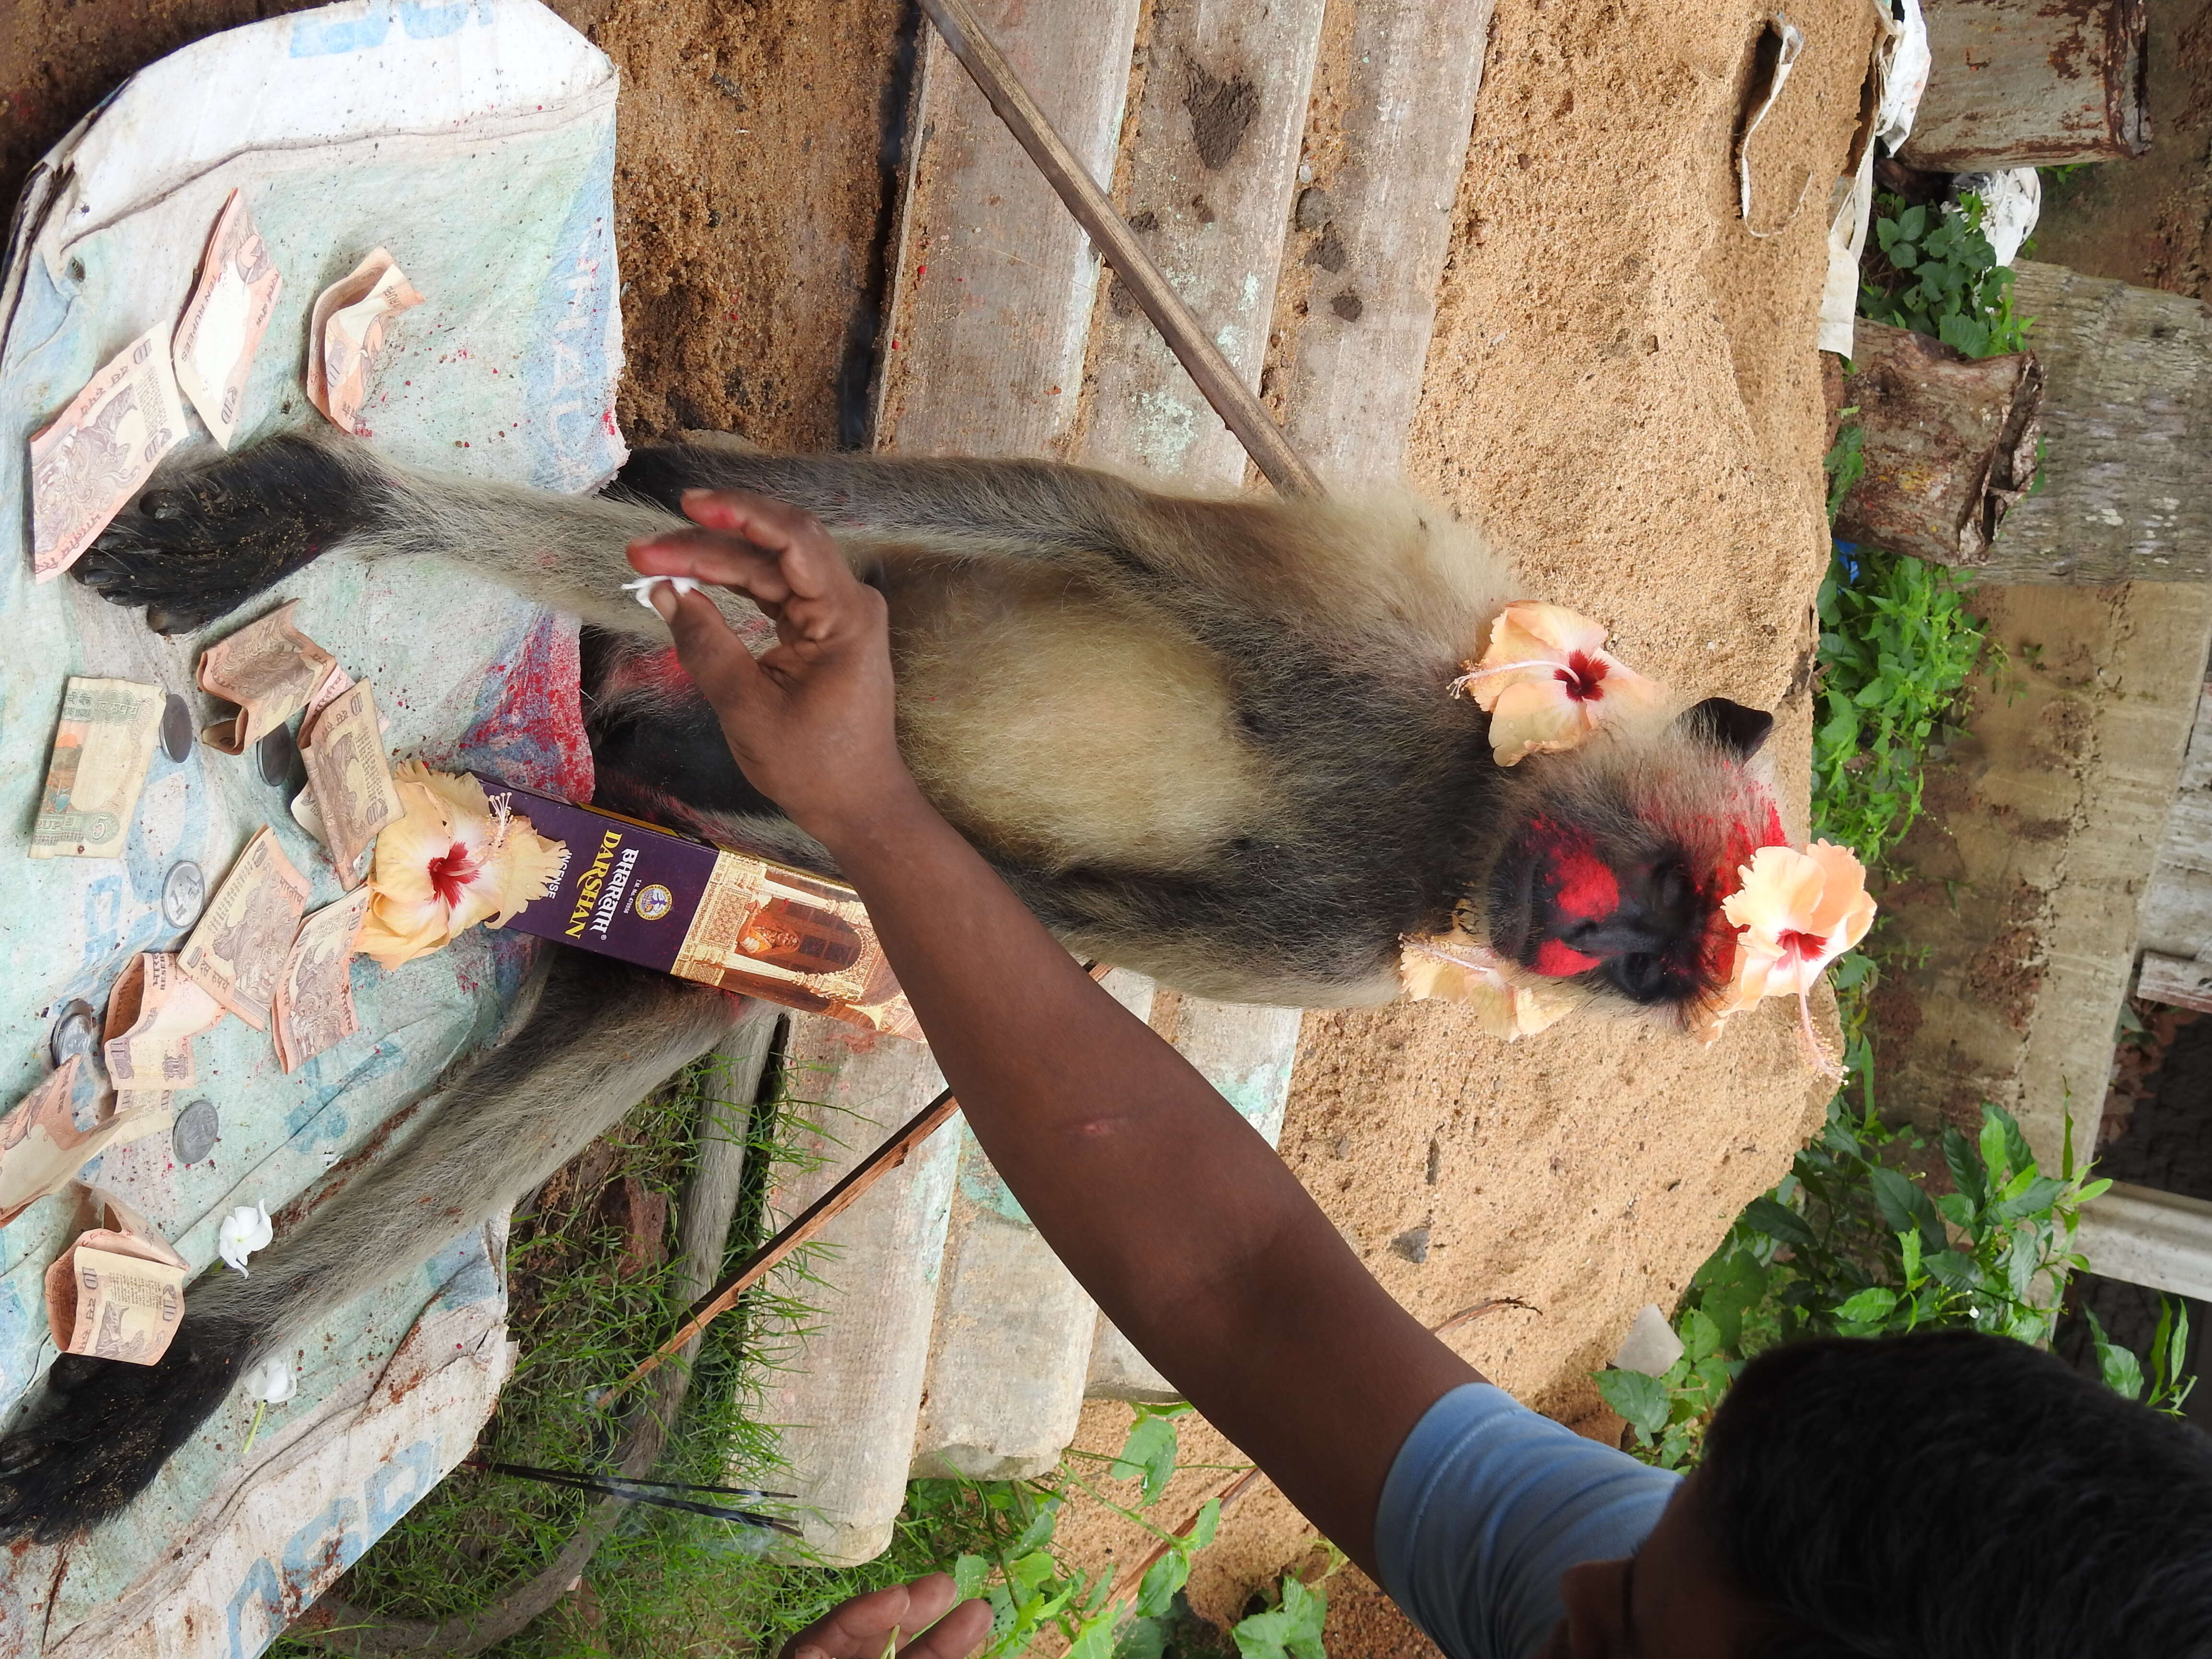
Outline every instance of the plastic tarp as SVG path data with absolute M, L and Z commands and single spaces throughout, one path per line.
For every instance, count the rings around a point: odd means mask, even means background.
M 118 676 L 183 694 L 204 725 L 217 711 L 193 686 L 200 649 L 284 599 L 301 601 L 297 621 L 356 678 L 375 681 L 393 752 L 583 799 L 592 785 L 577 705 L 574 626 L 457 570 L 327 557 L 200 637 L 169 641 L 66 578 L 37 586 L 29 574 L 26 443 L 126 341 L 180 314 L 209 230 L 230 190 L 240 189 L 284 278 L 234 445 L 319 420 L 300 389 L 309 307 L 374 246 L 388 247 L 427 301 L 398 319 L 361 416 L 377 449 L 406 463 L 562 490 L 596 488 L 624 458 L 611 407 L 621 356 L 611 201 L 616 76 L 607 59 L 534 0 L 356 0 L 211 36 L 143 70 L 77 127 L 34 173 L 17 215 L 0 301 L 0 562 L 10 648 L 0 655 L 1 836 L 15 843 L 0 916 L 0 1109 L 46 1073 L 51 1021 L 72 998 L 99 1007 L 131 953 L 180 944 L 159 902 L 169 869 L 191 860 L 212 886 L 264 823 L 312 884 L 311 908 L 340 896 L 334 870 L 254 763 L 198 746 L 180 763 L 157 750 L 123 858 L 27 860 L 27 848 L 66 676 Z M 465 1451 L 507 1370 L 499 1241 L 471 1234 L 418 1273 L 295 1342 L 301 1385 L 240 1460 L 250 1407 L 234 1399 L 120 1518 L 83 1542 L 0 1555 L 0 1659 L 33 1654 L 252 1656 Z M 232 1018 L 197 1040 L 200 1083 L 176 1098 L 214 1103 L 222 1133 L 210 1158 L 179 1166 L 166 1134 L 112 1150 L 87 1174 L 140 1207 L 197 1269 L 214 1260 L 217 1223 L 238 1203 L 281 1206 L 375 1139 L 447 1064 L 489 1039 L 532 943 L 479 930 L 392 975 L 356 959 L 360 1033 L 285 1076 L 268 1036 Z M 40 1279 L 81 1223 L 71 1193 L 43 1200 L 0 1233 L 0 1411 L 11 1413 L 52 1356 Z M 405 1359 L 414 1382 L 403 1392 L 377 1382 Z

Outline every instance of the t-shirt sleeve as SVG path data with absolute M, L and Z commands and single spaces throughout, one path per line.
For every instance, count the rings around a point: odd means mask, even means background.
M 1556 1589 L 1560 1573 L 1581 1562 L 1629 1556 L 1654 1527 L 1681 1479 L 1582 1436 L 1525 1407 L 1493 1385 L 1476 1383 L 1454 1389 L 1428 1410 L 1401 1448 L 1389 1475 L 1377 1511 L 1376 1547 L 1383 1589 L 1451 1659 L 1524 1659 L 1540 1648 L 1565 1612 Z

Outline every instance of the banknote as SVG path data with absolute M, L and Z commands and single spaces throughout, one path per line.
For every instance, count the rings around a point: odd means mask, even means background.
M 313 404 L 343 430 L 356 433 L 359 411 L 366 394 L 368 375 L 381 349 L 392 319 L 400 312 L 422 303 L 423 296 L 412 287 L 386 250 L 378 246 L 348 276 L 323 291 L 313 306 L 310 323 L 307 391 Z
M 352 685 L 314 717 L 310 740 L 302 746 L 301 754 L 329 848 L 343 884 L 349 890 L 359 884 L 361 859 L 380 830 L 403 815 L 369 681 Z
M 142 486 L 161 459 L 183 436 L 184 416 L 171 362 L 156 325 L 127 346 L 97 373 L 59 416 L 29 440 L 33 572 L 38 582 L 48 581 L 70 567 Z
M 272 830 L 264 825 L 251 840 L 215 892 L 179 957 L 182 969 L 230 1011 L 257 1030 L 266 1030 L 277 984 L 304 910 L 309 884 L 286 858 Z
M 356 684 L 343 668 L 333 664 L 321 685 L 310 698 L 303 714 L 300 736 L 303 744 L 310 739 L 314 721 L 322 710 Z
M 122 856 L 159 732 L 167 697 L 161 689 L 125 680 L 70 678 L 29 850 L 30 858 Z
M 282 278 L 239 191 L 234 189 L 218 216 L 204 252 L 196 286 L 173 338 L 171 350 L 177 382 L 219 443 L 227 449 L 242 416 L 245 394 L 254 356 L 282 288 Z
M 241 706 L 234 719 L 203 730 L 202 739 L 225 754 L 239 754 L 307 706 L 336 667 L 335 658 L 293 624 L 298 602 L 293 601 L 225 638 L 203 653 L 197 674 L 201 689 Z
M 110 1080 L 118 1093 L 173 1090 L 197 1081 L 196 1060 L 191 1038 L 222 1020 L 227 1012 L 206 990 L 184 973 L 174 953 L 143 952 L 131 960 L 112 989 L 105 1020 L 103 1053 Z
M 143 1218 L 106 1194 L 96 1194 L 106 1224 L 82 1232 L 46 1272 L 45 1287 L 51 1334 L 58 1348 L 63 1352 L 151 1366 L 165 1354 L 181 1319 L 188 1264 Z
M 88 1129 L 77 1128 L 72 1103 L 82 1062 L 82 1055 L 72 1054 L 0 1121 L 0 1227 L 5 1227 L 33 1202 L 69 1185 L 84 1164 L 113 1146 L 167 1130 L 173 1121 L 167 1096 L 117 1097 L 121 1107 Z
M 374 895 L 365 887 L 307 918 L 289 952 L 274 1001 L 275 1042 L 281 1066 L 287 1073 L 359 1030 L 351 991 L 349 964 Z

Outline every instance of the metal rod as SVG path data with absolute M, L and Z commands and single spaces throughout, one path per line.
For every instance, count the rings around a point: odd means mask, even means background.
M 964 0 L 921 0 L 921 5 L 992 106 L 1154 325 L 1208 402 L 1276 489 L 1285 495 L 1322 495 L 1323 485 L 1221 352 L 1027 90 Z

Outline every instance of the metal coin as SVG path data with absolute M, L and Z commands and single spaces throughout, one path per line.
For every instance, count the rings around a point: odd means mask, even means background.
M 181 861 L 171 867 L 164 881 L 161 905 L 163 919 L 171 927 L 180 929 L 191 927 L 200 916 L 205 900 L 205 882 L 198 865 L 190 861 Z
M 72 1055 L 94 1055 L 100 1048 L 100 1024 L 93 1008 L 82 1000 L 73 1000 L 60 1010 L 50 1031 L 50 1055 L 56 1068 L 63 1065 Z
M 304 766 L 289 726 L 279 725 L 264 735 L 256 745 L 257 767 L 264 783 L 280 788 L 305 780 Z
M 163 751 L 172 762 L 181 763 L 188 758 L 195 741 L 192 717 L 189 706 L 182 696 L 171 693 L 167 699 L 160 728 L 160 739 Z
M 179 1111 L 173 1129 L 173 1152 L 179 1164 L 195 1164 L 208 1157 L 219 1135 L 220 1124 L 217 1111 L 210 1101 L 204 1098 L 190 1102 Z

